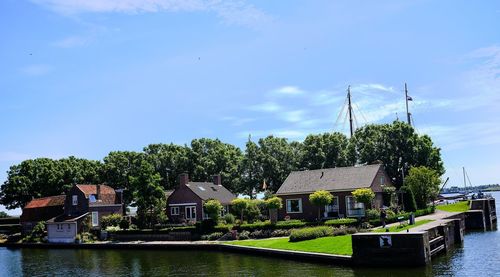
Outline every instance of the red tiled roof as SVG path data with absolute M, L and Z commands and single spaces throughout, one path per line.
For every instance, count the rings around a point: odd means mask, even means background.
M 76 185 L 87 197 L 92 194 L 97 194 L 97 185 Z M 100 194 L 115 194 L 115 190 L 112 188 L 106 185 L 100 185 Z
M 58 196 L 53 196 L 35 199 L 31 200 L 24 208 L 25 209 L 38 208 L 54 206 L 63 206 L 65 201 L 66 196 L 64 195 L 56 195 Z
M 100 202 L 94 204 L 94 205 L 107 204 L 115 204 L 116 198 L 116 193 L 114 189 L 106 185 L 100 185 L 100 194 L 99 198 Z M 78 189 L 82 191 L 85 195 L 86 199 L 87 198 L 92 194 L 97 195 L 97 185 L 76 185 Z

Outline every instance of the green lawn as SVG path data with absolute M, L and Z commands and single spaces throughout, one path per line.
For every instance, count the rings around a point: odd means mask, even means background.
M 248 240 L 228 242 L 228 244 L 257 247 L 266 248 L 290 250 L 325 253 L 329 254 L 348 255 L 352 255 L 352 242 L 351 235 L 342 235 L 344 236 L 325 237 L 316 239 L 297 242 L 289 242 L 287 238 L 278 238 L 254 240 Z
M 389 227 L 389 232 L 398 232 L 405 231 L 407 230 L 433 221 L 434 220 L 429 220 L 425 219 L 427 220 L 422 220 L 416 221 L 414 225 L 407 225 L 401 228 L 400 225 Z M 384 229 L 376 229 L 372 231 L 374 232 L 384 232 L 386 231 L 385 227 Z M 406 220 L 405 222 L 407 222 Z
M 449 212 L 464 212 L 469 210 L 469 201 L 461 201 L 453 204 L 445 205 L 440 205 L 436 206 L 436 209 Z

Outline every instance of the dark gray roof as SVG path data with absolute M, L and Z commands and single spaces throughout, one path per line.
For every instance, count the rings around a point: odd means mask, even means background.
M 382 165 L 380 164 L 373 164 L 375 165 L 370 165 L 350 167 L 340 167 L 334 168 L 291 172 L 279 189 L 278 188 L 277 194 L 303 193 L 310 193 L 318 190 L 337 191 L 345 191 L 370 187 L 378 171 Z
M 217 200 L 223 204 L 229 204 L 236 196 L 227 189 L 221 185 L 215 185 L 214 183 L 204 182 L 189 182 L 186 186 L 189 188 L 203 200 L 213 199 Z

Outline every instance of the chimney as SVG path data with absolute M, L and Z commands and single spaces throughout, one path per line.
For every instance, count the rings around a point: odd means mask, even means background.
M 221 185 L 221 175 L 219 174 L 212 176 L 213 180 L 213 183 L 216 185 Z
M 96 186 L 96 199 L 100 200 L 101 199 L 100 194 L 101 196 L 101 185 L 99 184 L 97 185 Z
M 179 179 L 180 187 L 184 186 L 189 183 L 189 177 L 188 173 L 183 173 L 179 175 Z

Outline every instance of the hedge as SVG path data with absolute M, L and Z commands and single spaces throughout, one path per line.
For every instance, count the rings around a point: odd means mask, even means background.
M 196 230 L 196 226 L 184 226 L 180 227 L 175 227 L 167 228 L 159 230 L 148 229 L 136 230 L 123 230 L 115 231 L 112 233 L 121 234 L 131 234 L 135 235 L 146 234 L 168 234 L 172 232 L 179 231 L 188 231 L 192 232 Z
M 273 224 L 269 221 L 259 222 L 248 224 L 242 224 L 238 226 L 234 226 L 233 229 L 240 231 L 244 231 L 267 230 L 284 229 L 288 229 L 301 228 L 307 226 L 308 223 L 300 221 L 301 220 L 290 220 L 288 221 L 280 221 L 275 224 Z
M 316 227 L 311 227 L 299 229 L 292 230 L 289 240 L 291 242 L 295 242 L 314 239 L 322 237 L 331 236 L 333 235 L 333 229 L 332 227 L 324 226 L 320 226 Z
M 400 221 L 399 217 L 403 217 L 401 220 L 408 220 L 411 213 L 409 212 L 405 212 L 403 213 L 399 213 L 392 217 L 388 217 L 385 222 L 387 224 L 394 223 Z M 424 209 L 416 210 L 414 213 L 415 217 L 423 216 L 424 215 L 431 214 L 435 212 L 435 208 L 436 207 L 432 206 Z M 378 226 L 382 224 L 380 219 L 371 219 L 373 220 L 369 220 L 369 223 L 374 226 Z
M 334 226 L 336 227 L 344 225 L 345 226 L 354 226 L 358 224 L 358 220 L 354 218 L 344 218 L 340 219 L 336 219 L 328 220 L 324 222 L 324 225 L 330 226 Z

